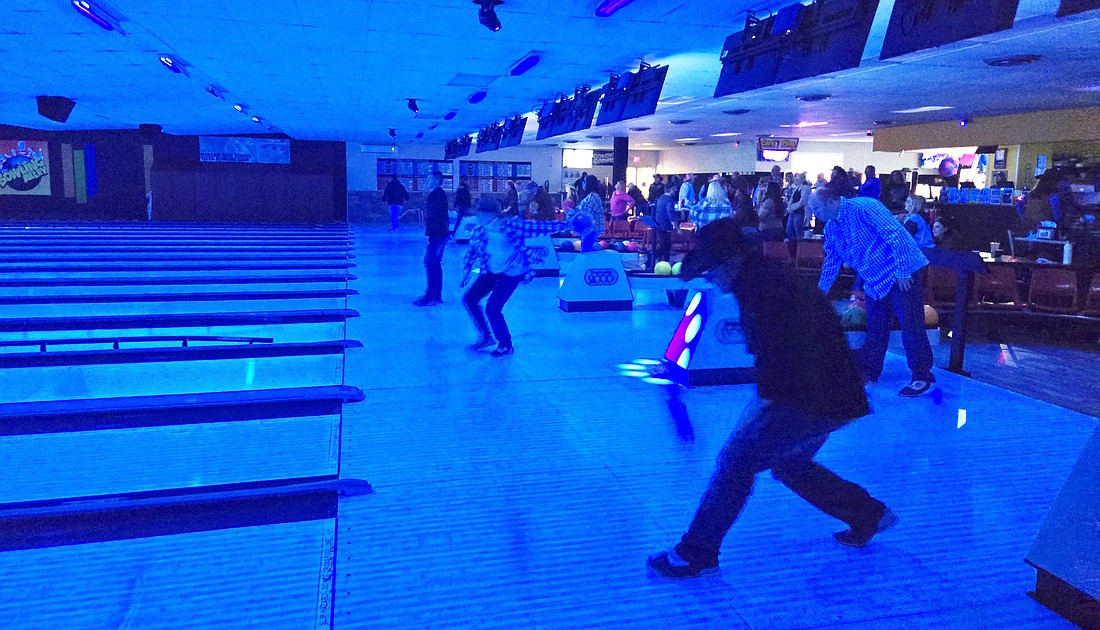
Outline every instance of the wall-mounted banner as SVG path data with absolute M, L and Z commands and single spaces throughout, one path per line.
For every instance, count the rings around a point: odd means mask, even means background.
M 264 139 L 236 137 L 217 137 L 199 136 L 200 162 L 287 164 L 290 164 L 290 140 Z
M 592 166 L 614 166 L 614 150 L 594 150 L 592 157 Z
M 759 137 L 759 149 L 765 150 L 796 151 L 798 146 L 798 138 L 778 137 Z
M 0 195 L 51 195 L 48 150 L 46 141 L 0 141 Z

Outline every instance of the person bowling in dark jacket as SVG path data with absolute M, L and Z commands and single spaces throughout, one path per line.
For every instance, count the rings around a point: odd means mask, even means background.
M 424 295 L 414 300 L 413 304 L 421 307 L 442 304 L 442 289 L 443 281 L 442 260 L 449 233 L 448 200 L 442 188 L 443 177 L 441 172 L 435 170 L 430 176 L 428 182 L 429 193 L 425 201 L 425 234 L 427 238 L 427 245 L 424 260 L 427 282 L 427 287 Z
M 755 358 L 758 397 L 745 410 L 737 427 L 719 456 L 717 470 L 681 543 L 646 560 L 649 571 L 664 577 L 681 578 L 717 574 L 721 542 L 745 505 L 757 474 L 770 469 L 774 477 L 821 511 L 848 524 L 849 529 L 833 535 L 838 542 L 859 548 L 896 522 L 897 516 L 860 486 L 843 479 L 813 460 L 831 433 L 870 412 L 858 361 L 849 347 L 835 309 L 819 291 L 799 285 L 788 271 L 766 258 L 746 241 L 734 219 L 721 219 L 704 226 L 695 236 L 695 249 L 684 258 L 681 276 L 684 282 L 703 275 L 723 293 L 732 293 L 738 301 L 747 349 Z

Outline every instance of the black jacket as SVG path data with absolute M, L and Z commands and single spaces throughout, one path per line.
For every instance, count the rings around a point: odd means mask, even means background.
M 390 181 L 385 187 L 382 198 L 383 202 L 390 205 L 402 205 L 408 200 L 409 196 L 406 189 L 397 179 Z
M 449 235 L 448 201 L 446 195 L 441 187 L 437 187 L 427 195 L 425 203 L 425 235 L 430 237 L 437 236 L 445 237 Z
M 793 408 L 805 414 L 812 430 L 830 431 L 870 412 L 857 357 L 849 346 L 836 310 L 823 294 L 809 283 L 800 282 L 786 269 L 755 252 L 746 257 L 733 291 L 738 301 L 748 350 L 755 356 L 759 396 Z
M 456 209 L 468 209 L 472 208 L 472 201 L 469 189 L 467 186 L 460 186 L 455 194 L 454 205 Z

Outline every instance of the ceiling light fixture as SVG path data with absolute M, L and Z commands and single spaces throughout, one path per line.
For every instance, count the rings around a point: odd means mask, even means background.
M 468 102 L 471 104 L 477 104 L 483 101 L 487 96 L 487 92 L 483 90 L 476 92 L 469 97 Z
M 1041 59 L 1041 55 L 1031 54 L 1018 54 L 982 60 L 988 65 L 994 67 L 1011 67 L 1031 64 L 1036 62 Z
M 601 139 L 605 136 L 599 135 L 587 135 L 586 137 L 590 139 Z
M 247 106 L 243 105 L 243 104 L 238 103 L 233 105 L 233 108 L 238 112 L 242 113 L 246 113 Z
M 798 101 L 799 100 L 805 102 L 818 102 L 828 100 L 831 98 L 831 95 L 825 94 L 812 94 L 810 95 L 804 95 L 796 97 Z
M 417 139 L 422 139 L 424 136 L 424 132 L 420 132 L 414 137 Z
M 792 124 L 780 125 L 778 127 L 785 128 L 796 128 L 801 129 L 810 127 L 823 126 L 829 124 L 826 122 L 801 122 L 791 125 Z
M 225 100 L 225 91 L 221 88 L 213 84 L 210 84 L 205 88 L 208 93 L 217 98 L 221 100 Z
M 527 72 L 540 62 L 541 58 L 541 53 L 536 51 L 532 51 L 514 65 L 510 71 L 510 76 L 515 77 L 520 76 Z
M 495 11 L 495 7 L 503 4 L 503 0 L 473 0 L 473 2 L 479 6 L 478 14 L 480 23 L 492 32 L 496 32 L 500 30 L 502 25 Z
M 953 109 L 953 106 L 923 106 L 914 108 L 901 110 L 895 110 L 891 113 L 904 114 L 912 114 L 923 113 Z
M 452 120 L 453 119 L 457 116 L 457 111 L 452 110 L 447 113 L 443 115 L 443 120 L 448 121 Z
M 730 137 L 742 135 L 740 132 L 726 132 L 724 133 L 710 134 L 714 137 Z
M 250 119 L 255 123 L 260 124 L 264 124 L 261 118 L 257 116 L 254 116 Z
M 876 120 L 872 123 L 877 126 L 882 126 L 891 125 L 895 123 L 895 121 L 889 120 Z
M 649 131 L 651 127 L 631 127 L 630 126 L 629 131 L 634 132 L 642 132 Z
M 407 105 L 408 109 L 414 113 L 414 115 L 418 114 L 420 110 L 419 105 L 418 107 L 417 99 L 409 98 L 411 99 L 407 99 Z
M 595 9 L 595 15 L 598 17 L 608 17 L 629 4 L 634 0 L 601 0 L 597 5 Z
M 397 134 L 394 128 L 389 128 L 389 133 L 390 137 L 395 139 L 397 138 Z
M 695 142 L 701 140 L 701 138 L 681 138 L 674 141 L 679 142 Z
M 969 122 L 968 118 L 965 116 L 958 121 L 958 126 L 960 127 L 964 127 L 968 126 Z
M 438 127 L 438 123 L 433 123 L 428 126 L 428 130 L 431 131 L 437 128 Z
M 108 14 L 100 8 L 84 0 L 72 0 L 71 4 L 79 13 L 91 21 L 105 30 L 112 31 L 116 30 L 116 26 Z
M 669 120 L 669 123 L 676 125 L 684 125 L 689 124 L 694 121 L 693 120 L 685 119 L 680 119 L 676 120 Z
M 190 76 L 185 68 L 185 64 L 179 59 L 167 54 L 161 54 L 159 57 L 159 61 L 167 68 L 173 72 L 178 74 L 182 74 L 185 76 Z
M 748 113 L 752 110 L 746 109 L 734 109 L 730 110 L 724 110 L 723 113 L 727 115 L 743 115 Z

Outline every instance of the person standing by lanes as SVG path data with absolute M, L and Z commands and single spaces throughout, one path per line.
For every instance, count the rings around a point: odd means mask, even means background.
M 819 281 L 819 289 L 827 295 L 836 279 L 843 262 L 849 264 L 862 280 L 865 294 L 867 319 L 865 339 L 861 352 L 864 381 L 876 382 L 881 375 L 890 334 L 891 313 L 901 322 L 903 343 L 912 381 L 898 393 L 904 397 L 916 397 L 929 392 L 934 386 L 932 350 L 925 330 L 923 287 L 928 261 L 907 231 L 879 201 L 864 197 L 845 198 L 845 183 L 832 183 L 815 191 L 810 200 L 810 208 L 825 224 L 825 257 Z
M 865 181 L 859 187 L 858 197 L 865 197 L 880 200 L 882 192 L 882 182 L 876 175 L 876 168 L 869 164 L 865 169 Z
M 471 216 L 472 200 L 466 179 L 463 177 L 459 179 L 459 186 L 455 193 L 453 205 L 456 213 L 456 218 L 454 228 L 451 233 L 451 237 L 456 234 L 464 217 Z
M 648 200 L 651 205 L 655 205 L 656 203 L 665 192 L 666 188 L 663 178 L 660 174 L 656 174 L 653 181 L 650 186 L 648 191 L 649 195 Z
M 822 294 L 799 284 L 789 271 L 749 245 L 735 221 L 726 218 L 703 227 L 695 236 L 695 249 L 684 258 L 681 277 L 685 282 L 702 275 L 723 293 L 733 294 L 738 302 L 746 348 L 754 356 L 757 375 L 756 398 L 746 407 L 736 428 L 718 457 L 717 468 L 688 528 L 677 545 L 647 558 L 648 572 L 668 578 L 687 578 L 717 574 L 722 542 L 746 504 L 757 474 L 770 469 L 774 477 L 819 510 L 847 524 L 849 529 L 833 534 L 837 543 L 860 548 L 898 521 L 896 515 L 859 485 L 843 479 L 813 459 L 832 432 L 870 413 L 856 357 L 849 347 L 834 307 Z
M 396 231 L 399 227 L 399 222 L 403 205 L 408 201 L 409 197 L 408 192 L 398 179 L 396 175 L 392 175 L 384 190 L 382 197 L 382 201 L 389 206 L 391 224 L 390 231 Z
M 443 177 L 441 171 L 433 171 L 428 180 L 429 193 L 426 199 L 425 232 L 427 243 L 424 259 L 427 287 L 424 294 L 412 302 L 417 307 L 432 306 L 442 303 L 442 291 L 443 281 L 442 260 L 446 244 L 450 234 L 449 230 L 448 203 L 447 197 L 442 188 Z
M 786 220 L 785 233 L 787 240 L 794 241 L 802 238 L 805 222 L 805 209 L 812 191 L 806 177 L 806 173 L 796 173 L 791 186 L 790 200 L 786 208 Z

